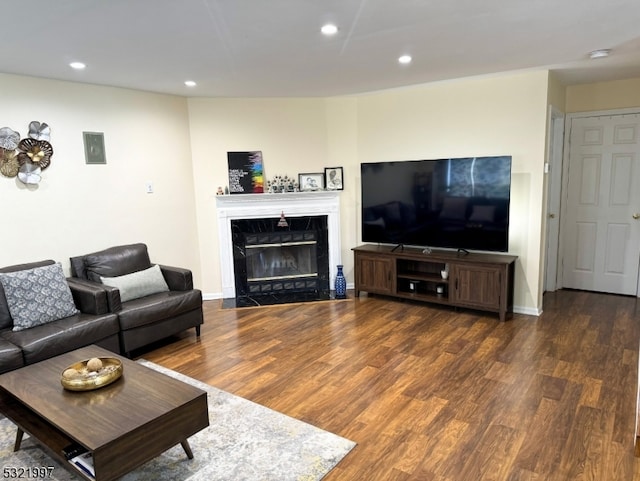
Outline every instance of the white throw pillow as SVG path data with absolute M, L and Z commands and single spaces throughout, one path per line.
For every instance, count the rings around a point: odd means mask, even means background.
M 103 284 L 118 288 L 120 292 L 121 301 L 124 302 L 161 292 L 170 291 L 167 284 L 158 265 L 155 265 L 147 269 L 118 277 L 100 277 Z

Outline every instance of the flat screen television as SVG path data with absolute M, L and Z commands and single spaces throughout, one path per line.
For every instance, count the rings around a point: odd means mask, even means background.
M 362 224 L 362 242 L 428 247 L 504 252 L 508 251 L 511 172 L 512 156 L 479 157 L 361 163 Z

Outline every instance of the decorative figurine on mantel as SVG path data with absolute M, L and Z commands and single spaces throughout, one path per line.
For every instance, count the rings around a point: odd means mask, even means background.
M 222 187 L 220 185 L 217 189 L 216 195 L 224 195 L 224 192 Z
M 272 179 L 267 181 L 267 193 L 276 193 L 297 192 L 299 191 L 299 187 L 298 183 L 292 178 L 286 175 L 283 176 L 277 175 Z

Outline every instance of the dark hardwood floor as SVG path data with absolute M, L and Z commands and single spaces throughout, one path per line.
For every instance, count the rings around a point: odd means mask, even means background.
M 241 309 L 221 309 L 220 301 L 205 301 L 205 322 L 199 342 L 192 330 L 139 356 L 355 441 L 358 445 L 324 480 L 329 481 L 358 480 L 473 481 L 553 481 L 576 480 L 618 481 L 633 480 L 640 465 L 634 456 L 640 311 L 636 298 L 572 291 L 561 291 L 546 295 L 542 317 L 516 315 L 506 322 L 499 322 L 496 315 L 431 306 L 371 296 L 344 300 Z

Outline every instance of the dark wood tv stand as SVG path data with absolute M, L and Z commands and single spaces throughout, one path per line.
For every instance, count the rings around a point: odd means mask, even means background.
M 506 320 L 507 314 L 513 311 L 514 275 L 516 256 L 497 254 L 471 253 L 459 253 L 454 251 L 434 250 L 430 251 L 412 247 L 401 247 L 394 250 L 393 246 L 369 245 L 354 247 L 355 285 L 356 298 L 361 291 L 401 298 L 453 306 L 494 312 L 498 313 L 501 321 Z M 447 269 L 448 277 L 444 280 L 440 271 Z

